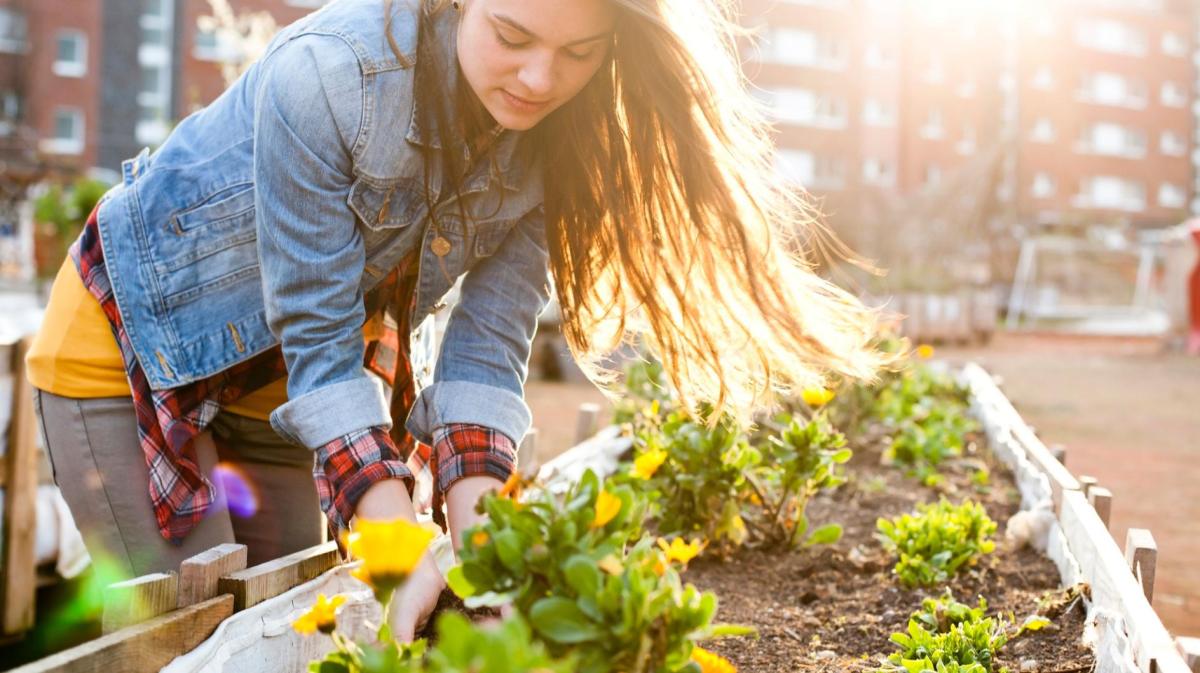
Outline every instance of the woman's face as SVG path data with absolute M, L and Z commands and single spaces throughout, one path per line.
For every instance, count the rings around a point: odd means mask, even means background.
M 614 17 L 609 0 L 465 0 L 462 4 L 457 50 L 460 67 L 473 92 L 495 120 L 506 129 L 529 130 L 551 112 L 568 101 L 584 87 L 605 60 L 612 36 Z

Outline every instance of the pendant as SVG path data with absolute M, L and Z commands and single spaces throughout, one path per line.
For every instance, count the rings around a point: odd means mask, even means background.
M 434 254 L 439 257 L 443 257 L 450 253 L 452 247 L 450 242 L 445 238 L 439 235 L 431 242 L 431 249 Z

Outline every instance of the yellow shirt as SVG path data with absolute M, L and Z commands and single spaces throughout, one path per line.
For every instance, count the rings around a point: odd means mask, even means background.
M 131 392 L 120 350 L 109 323 L 98 302 L 86 289 L 73 262 L 68 258 L 61 267 L 53 284 L 44 320 L 32 343 L 26 358 L 26 367 L 29 381 L 38 388 L 64 397 L 85 398 L 130 396 Z M 283 377 L 223 408 L 228 412 L 265 421 L 275 408 L 287 401 L 287 378 Z

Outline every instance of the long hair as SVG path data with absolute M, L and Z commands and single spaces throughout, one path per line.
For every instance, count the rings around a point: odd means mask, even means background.
M 801 387 L 825 384 L 831 376 L 870 380 L 887 358 L 871 346 L 877 332 L 878 314 L 818 273 L 816 253 L 829 250 L 851 256 L 821 223 L 805 194 L 788 183 L 774 167 L 771 128 L 761 106 L 750 93 L 737 56 L 738 29 L 731 0 L 611 0 L 617 11 L 615 33 L 607 59 L 586 88 L 527 133 L 544 160 L 546 234 L 564 335 L 573 355 L 590 379 L 611 392 L 617 374 L 605 365 L 607 357 L 624 344 L 641 343 L 660 359 L 669 383 L 686 407 L 707 402 L 740 418 Z M 445 0 L 423 0 L 424 14 L 444 10 Z M 445 91 L 417 89 L 423 100 L 446 100 Z

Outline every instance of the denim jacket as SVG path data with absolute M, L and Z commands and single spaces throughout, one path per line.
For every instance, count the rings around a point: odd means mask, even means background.
M 496 162 L 475 161 L 461 184 L 461 205 L 453 194 L 437 200 L 442 184 L 440 161 L 426 161 L 419 147 L 439 147 L 436 131 L 413 102 L 414 70 L 397 60 L 384 33 L 383 0 L 337 0 L 280 31 L 260 59 L 212 104 L 184 119 L 157 150 L 123 162 L 124 181 L 105 195 L 97 217 L 114 295 L 137 358 L 155 390 L 175 387 L 210 376 L 281 343 L 287 366 L 289 401 L 272 413 L 271 423 L 282 436 L 313 449 L 350 432 L 373 426 L 390 427 L 389 409 L 381 384 L 363 370 L 364 294 L 416 245 L 420 250 L 412 350 L 419 394 L 405 425 L 417 440 L 431 445 L 434 428 L 454 422 L 489 426 L 519 443 L 531 423 L 522 392 L 537 318 L 549 299 L 548 255 L 543 222 L 541 168 L 519 133 L 504 130 L 496 141 Z M 392 34 L 410 64 L 416 60 L 417 0 L 395 0 Z M 430 381 L 429 318 L 460 275 L 461 295 L 450 316 Z M 445 12 L 436 19 L 439 50 L 448 65 L 447 95 L 455 90 L 457 13 Z M 427 162 L 440 232 L 429 226 L 423 175 Z

